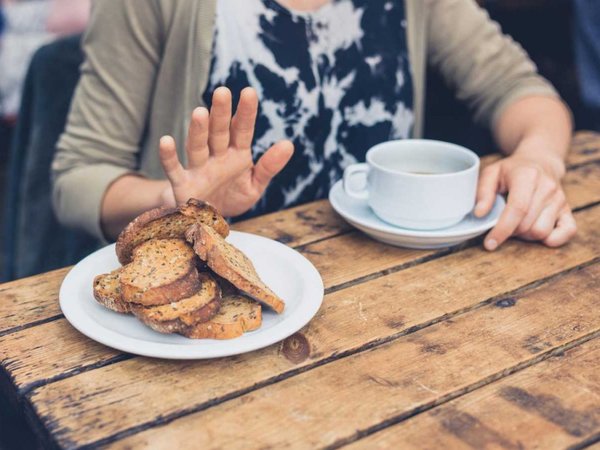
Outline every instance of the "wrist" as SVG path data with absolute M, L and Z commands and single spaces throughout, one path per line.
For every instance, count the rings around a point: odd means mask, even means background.
M 176 206 L 176 202 L 171 184 L 168 180 L 160 180 L 156 182 L 158 187 L 157 196 L 157 206 L 163 206 L 174 207 Z
M 565 156 L 568 149 L 559 148 L 543 139 L 537 138 L 529 138 L 521 141 L 516 150 L 514 151 L 512 156 L 528 159 L 539 165 L 548 173 L 558 180 L 562 179 L 565 174 L 566 170 Z

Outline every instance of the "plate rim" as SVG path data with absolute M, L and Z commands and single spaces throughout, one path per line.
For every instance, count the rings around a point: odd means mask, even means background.
M 260 329 L 231 340 L 223 340 L 205 339 L 183 345 L 178 343 L 148 341 L 141 338 L 128 336 L 103 326 L 94 320 L 84 308 L 70 305 L 69 302 L 81 301 L 68 298 L 82 287 L 86 289 L 80 273 L 90 263 L 89 259 L 97 258 L 104 252 L 114 251 L 115 244 L 110 244 L 99 249 L 82 259 L 70 269 L 61 284 L 59 292 L 59 304 L 65 319 L 81 334 L 105 346 L 127 353 L 154 358 L 180 360 L 197 360 L 218 358 L 242 354 L 261 349 L 281 341 L 297 332 L 312 320 L 318 312 L 322 304 L 324 296 L 324 286 L 322 278 L 315 266 L 303 255 L 293 248 L 272 239 L 250 233 L 231 230 L 231 237 L 268 241 L 270 246 L 283 252 L 287 252 L 287 256 L 295 259 L 302 270 L 303 278 L 309 278 L 305 285 L 309 287 L 299 301 L 304 308 L 287 317 L 281 316 L 281 320 L 260 334 L 256 334 Z M 91 281 L 89 287 L 89 300 L 94 301 Z M 222 348 L 217 347 L 210 350 L 210 342 L 220 343 Z M 226 347 L 221 343 L 233 343 Z M 95 324 L 88 328 L 85 323 Z M 80 320 L 79 314 L 83 314 L 84 319 Z M 308 296 L 311 301 L 306 301 Z
M 466 230 L 450 232 L 444 232 L 445 229 L 429 230 L 415 230 L 393 226 L 382 221 L 373 214 L 379 222 L 376 227 L 370 223 L 366 223 L 364 219 L 348 214 L 335 198 L 336 191 L 340 191 L 343 196 L 342 180 L 338 180 L 332 187 L 329 192 L 328 199 L 334 210 L 344 218 L 347 222 L 354 222 L 359 224 L 367 229 L 399 237 L 423 238 L 424 239 L 431 238 L 440 239 L 449 238 L 453 240 L 458 239 L 464 236 L 470 236 L 474 234 L 480 234 L 490 229 L 497 224 L 499 218 L 501 213 L 495 217 L 488 220 L 484 221 L 479 225 Z M 497 194 L 494 206 L 499 203 L 503 209 L 506 203 L 503 195 Z M 351 223 L 350 225 L 357 226 Z

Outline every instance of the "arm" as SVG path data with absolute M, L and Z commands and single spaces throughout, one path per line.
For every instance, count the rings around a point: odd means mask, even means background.
M 494 128 L 494 134 L 499 145 L 508 157 L 485 168 L 481 173 L 475 215 L 484 216 L 492 207 L 497 192 L 508 193 L 507 206 L 496 225 L 486 238 L 484 245 L 488 250 L 494 250 L 513 234 L 529 240 L 539 240 L 551 247 L 560 246 L 573 237 L 576 231 L 576 225 L 560 183 L 565 171 L 564 160 L 568 151 L 572 130 L 571 116 L 563 103 L 555 99 L 542 97 L 525 97 L 508 106 L 499 118 Z
M 232 118 L 231 93 L 226 89 L 216 89 L 210 114 L 205 108 L 197 108 L 192 115 L 186 147 L 187 167 L 180 163 L 172 137 L 164 137 L 156 146 L 168 180 L 148 180 L 137 174 L 137 159 L 150 105 L 156 73 L 161 64 L 163 16 L 157 1 L 112 0 L 97 2 L 84 43 L 86 58 L 65 133 L 61 137 L 53 166 L 53 201 L 55 210 L 62 223 L 84 229 L 99 237 L 115 238 L 127 223 L 142 212 L 158 206 L 182 203 L 192 197 L 210 202 L 225 215 L 235 216 L 248 210 L 260 198 L 271 178 L 280 171 L 291 157 L 293 146 L 288 140 L 276 143 L 254 164 L 252 160 L 251 145 L 258 104 L 257 96 L 251 88 L 242 91 L 236 113 Z
M 569 113 L 550 84 L 537 74 L 536 68 L 519 45 L 509 37 L 502 34 L 498 25 L 489 19 L 488 14 L 473 1 L 461 0 L 428 0 L 428 56 L 431 63 L 439 69 L 449 85 L 455 89 L 458 98 L 465 101 L 474 112 L 476 121 L 491 127 L 499 146 L 509 157 L 488 167 L 481 173 L 475 214 L 482 217 L 491 209 L 497 193 L 508 193 L 507 207 L 496 226 L 488 235 L 484 244 L 488 250 L 494 250 L 513 234 L 528 239 L 541 241 L 550 246 L 562 245 L 574 235 L 576 227 L 559 182 L 564 172 L 564 158 L 567 152 L 572 127 Z
M 160 64 L 163 29 L 163 14 L 156 0 L 134 2 L 127 0 L 95 1 L 91 20 L 83 41 L 85 61 L 81 69 L 81 77 L 75 93 L 65 130 L 57 145 L 57 151 L 52 167 L 54 209 L 59 220 L 66 225 L 83 229 L 101 239 L 104 235 L 101 226 L 102 203 L 109 186 L 117 187 L 122 183 L 117 181 L 121 176 L 131 180 L 138 169 L 138 158 L 156 75 Z M 135 190 L 121 192 L 123 210 L 129 208 L 132 217 L 143 207 L 148 206 L 147 198 L 155 182 L 135 176 Z M 114 237 L 114 227 L 109 224 L 107 232 Z M 115 215 L 118 219 L 123 211 L 115 211 Z
M 568 152 L 572 134 L 572 122 L 570 112 L 562 102 L 555 98 L 531 96 L 523 98 L 508 106 L 498 119 L 493 129 L 495 139 L 502 151 L 507 155 L 516 154 L 532 158 L 536 160 L 559 179 L 564 175 L 564 160 Z
M 167 180 L 150 180 L 133 174 L 129 174 L 120 177 L 111 184 L 107 190 L 102 203 L 101 212 L 101 219 L 102 229 L 106 237 L 114 240 L 118 235 L 133 218 L 150 209 L 167 204 L 163 194 L 165 190 L 170 186 Z

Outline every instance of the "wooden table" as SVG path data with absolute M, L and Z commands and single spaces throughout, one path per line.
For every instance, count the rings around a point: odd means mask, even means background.
M 600 441 L 600 135 L 579 132 L 574 142 L 565 187 L 579 223 L 579 236 L 560 250 L 514 240 L 493 253 L 484 252 L 478 240 L 456 248 L 418 252 L 382 245 L 351 229 L 322 201 L 241 223 L 237 228 L 274 238 L 296 248 L 316 265 L 325 281 L 326 295 L 320 312 L 308 326 L 283 342 L 260 351 L 226 359 L 192 362 L 163 361 L 123 354 L 89 340 L 73 329 L 60 313 L 57 291 L 68 268 L 0 286 L 0 352 L 3 401 L 17 412 L 22 411 L 44 447 L 159 448 L 312 448 L 319 447 L 440 449 L 445 448 L 582 448 Z

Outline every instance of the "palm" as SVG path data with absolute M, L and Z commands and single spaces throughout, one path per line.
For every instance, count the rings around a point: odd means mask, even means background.
M 224 216 L 236 216 L 249 210 L 259 199 L 272 177 L 284 167 L 293 152 L 293 146 L 287 141 L 280 142 L 271 147 L 255 165 L 252 159 L 251 146 L 258 105 L 254 91 L 248 88 L 242 91 L 236 115 L 231 119 L 231 93 L 225 88 L 218 88 L 213 97 L 213 106 L 210 113 L 204 108 L 197 108 L 192 115 L 186 148 L 189 167 L 185 168 L 179 163 L 173 139 L 169 137 L 161 139 L 160 151 L 161 161 L 171 186 L 165 196 L 167 203 L 184 203 L 190 198 L 196 198 L 211 202 Z

